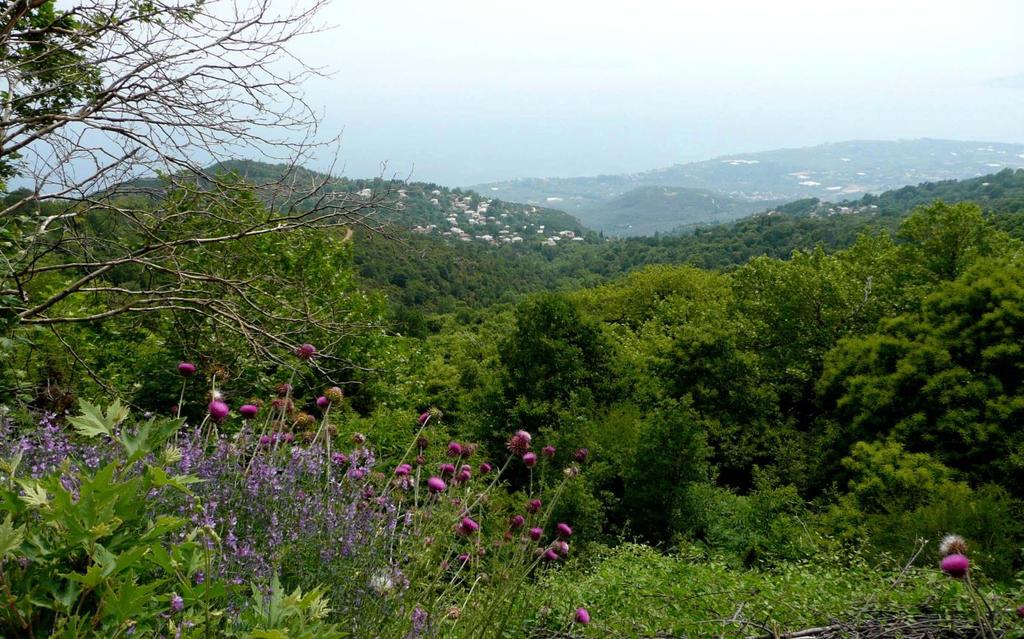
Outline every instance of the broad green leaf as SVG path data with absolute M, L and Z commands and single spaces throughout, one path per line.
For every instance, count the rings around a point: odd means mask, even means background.
M 83 413 L 79 416 L 69 418 L 69 421 L 81 435 L 88 437 L 103 435 L 111 436 L 117 425 L 127 418 L 129 410 L 121 405 L 120 400 L 115 400 L 108 408 L 105 414 L 101 408 L 84 400 L 80 400 L 80 408 Z
M 126 432 L 121 435 L 120 441 L 128 455 L 127 463 L 131 463 L 140 459 L 149 453 L 154 452 L 165 443 L 169 436 L 179 429 L 184 422 L 183 418 L 157 422 L 155 419 L 151 419 L 139 426 L 137 432 L 133 434 Z
M 38 483 L 34 481 L 24 480 L 18 480 L 19 485 L 23 488 L 24 494 L 20 497 L 23 501 L 31 506 L 39 507 L 43 507 L 49 504 L 50 499 L 45 489 Z
M 4 558 L 10 554 L 19 547 L 24 539 L 24 526 L 13 528 L 12 514 L 7 514 L 3 523 L 0 527 L 0 559 Z

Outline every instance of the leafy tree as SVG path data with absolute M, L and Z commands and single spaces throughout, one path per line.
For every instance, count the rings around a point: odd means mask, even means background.
M 513 401 L 521 399 L 527 402 L 551 404 L 565 403 L 576 393 L 589 393 L 593 396 L 609 388 L 610 370 L 609 346 L 599 326 L 592 320 L 582 315 L 574 303 L 562 295 L 542 294 L 524 302 L 516 309 L 514 329 L 500 347 L 500 355 L 507 377 L 506 397 Z
M 692 486 L 707 481 L 709 476 L 707 458 L 708 452 L 700 418 L 688 402 L 670 402 L 666 403 L 646 418 L 634 461 L 626 476 L 624 501 L 634 531 L 649 540 L 662 543 L 670 540 L 676 531 L 683 529 L 685 521 L 692 520 L 690 493 Z
M 983 260 L 970 267 L 962 276 L 939 287 L 923 301 L 921 310 L 883 321 L 876 334 L 844 340 L 827 358 L 819 389 L 836 422 L 837 450 L 847 450 L 853 441 L 890 436 L 913 452 L 928 452 L 949 466 L 968 472 L 978 481 L 993 481 L 1019 491 L 1024 468 L 1019 452 L 1024 441 L 1017 426 L 1024 417 L 1024 356 L 1018 339 L 1024 329 L 1024 271 L 1019 262 L 1004 260 Z
M 899 237 L 909 242 L 905 249 L 911 260 L 915 261 L 930 275 L 941 280 L 951 280 L 963 273 L 978 258 L 1004 253 L 1012 242 L 1006 234 L 996 231 L 984 218 L 980 207 L 974 203 L 947 204 L 939 201 L 931 205 L 917 208 L 900 224 Z

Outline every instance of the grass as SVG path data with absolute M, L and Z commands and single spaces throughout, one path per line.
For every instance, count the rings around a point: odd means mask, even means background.
M 892 612 L 940 614 L 970 619 L 975 616 L 962 584 L 943 575 L 938 569 L 903 569 L 898 564 L 872 565 L 860 557 L 820 557 L 810 561 L 784 563 L 774 567 L 744 570 L 694 551 L 670 556 L 644 545 L 628 544 L 601 550 L 564 571 L 549 573 L 541 582 L 535 607 L 555 619 L 568 619 L 577 605 L 585 605 L 593 618 L 585 636 L 620 637 L 672 636 L 677 637 L 742 637 L 790 631 L 823 625 L 835 619 L 848 620 Z M 999 625 L 1012 631 L 1008 636 L 1024 636 L 1024 627 L 1013 610 L 1021 601 L 1020 582 L 1015 590 L 988 588 L 984 591 L 999 612 Z

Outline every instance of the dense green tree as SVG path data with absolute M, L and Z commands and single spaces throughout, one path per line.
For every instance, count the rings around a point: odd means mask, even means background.
M 625 476 L 624 505 L 629 516 L 632 531 L 653 542 L 663 543 L 671 540 L 674 535 L 684 527 L 684 522 L 692 520 L 690 495 L 693 485 L 708 481 L 707 446 L 701 417 L 687 401 L 678 402 L 668 401 L 645 417 L 635 457 Z
M 1024 355 L 1019 337 L 1024 333 L 1024 270 L 1018 261 L 984 259 L 970 267 L 962 276 L 939 287 L 924 300 L 920 311 L 904 314 L 883 321 L 877 334 L 846 339 L 828 357 L 818 389 L 836 419 L 834 450 L 845 450 L 856 440 L 892 437 L 914 452 L 927 452 L 952 467 L 968 472 L 977 481 L 994 481 L 1019 491 L 1024 472 L 1020 451 L 1024 441 L 1018 425 L 1024 417 Z
M 586 393 L 596 397 L 610 388 L 610 346 L 597 323 L 581 314 L 576 305 L 564 295 L 542 294 L 523 302 L 516 310 L 514 328 L 500 346 L 501 362 L 505 369 L 507 378 L 506 397 L 512 401 L 520 400 L 532 403 L 563 404 L 576 394 Z

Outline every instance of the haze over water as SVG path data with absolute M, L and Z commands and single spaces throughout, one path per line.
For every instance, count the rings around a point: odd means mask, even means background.
M 357 177 L 379 174 L 381 161 L 388 161 L 388 173 L 457 186 L 527 176 L 568 176 L 639 171 L 724 154 L 853 139 L 947 138 L 1024 143 L 1024 44 L 1018 32 L 1024 21 L 1024 3 L 1002 0 L 982 2 L 896 2 L 823 3 L 791 0 L 770 3 L 727 0 L 708 7 L 706 3 L 529 1 L 502 4 L 453 1 L 426 3 L 396 0 L 385 3 L 333 3 L 325 18 L 338 27 L 309 40 L 298 51 L 334 69 L 333 78 L 308 85 L 310 102 L 324 106 L 327 132 L 345 131 L 340 157 L 346 175 Z

